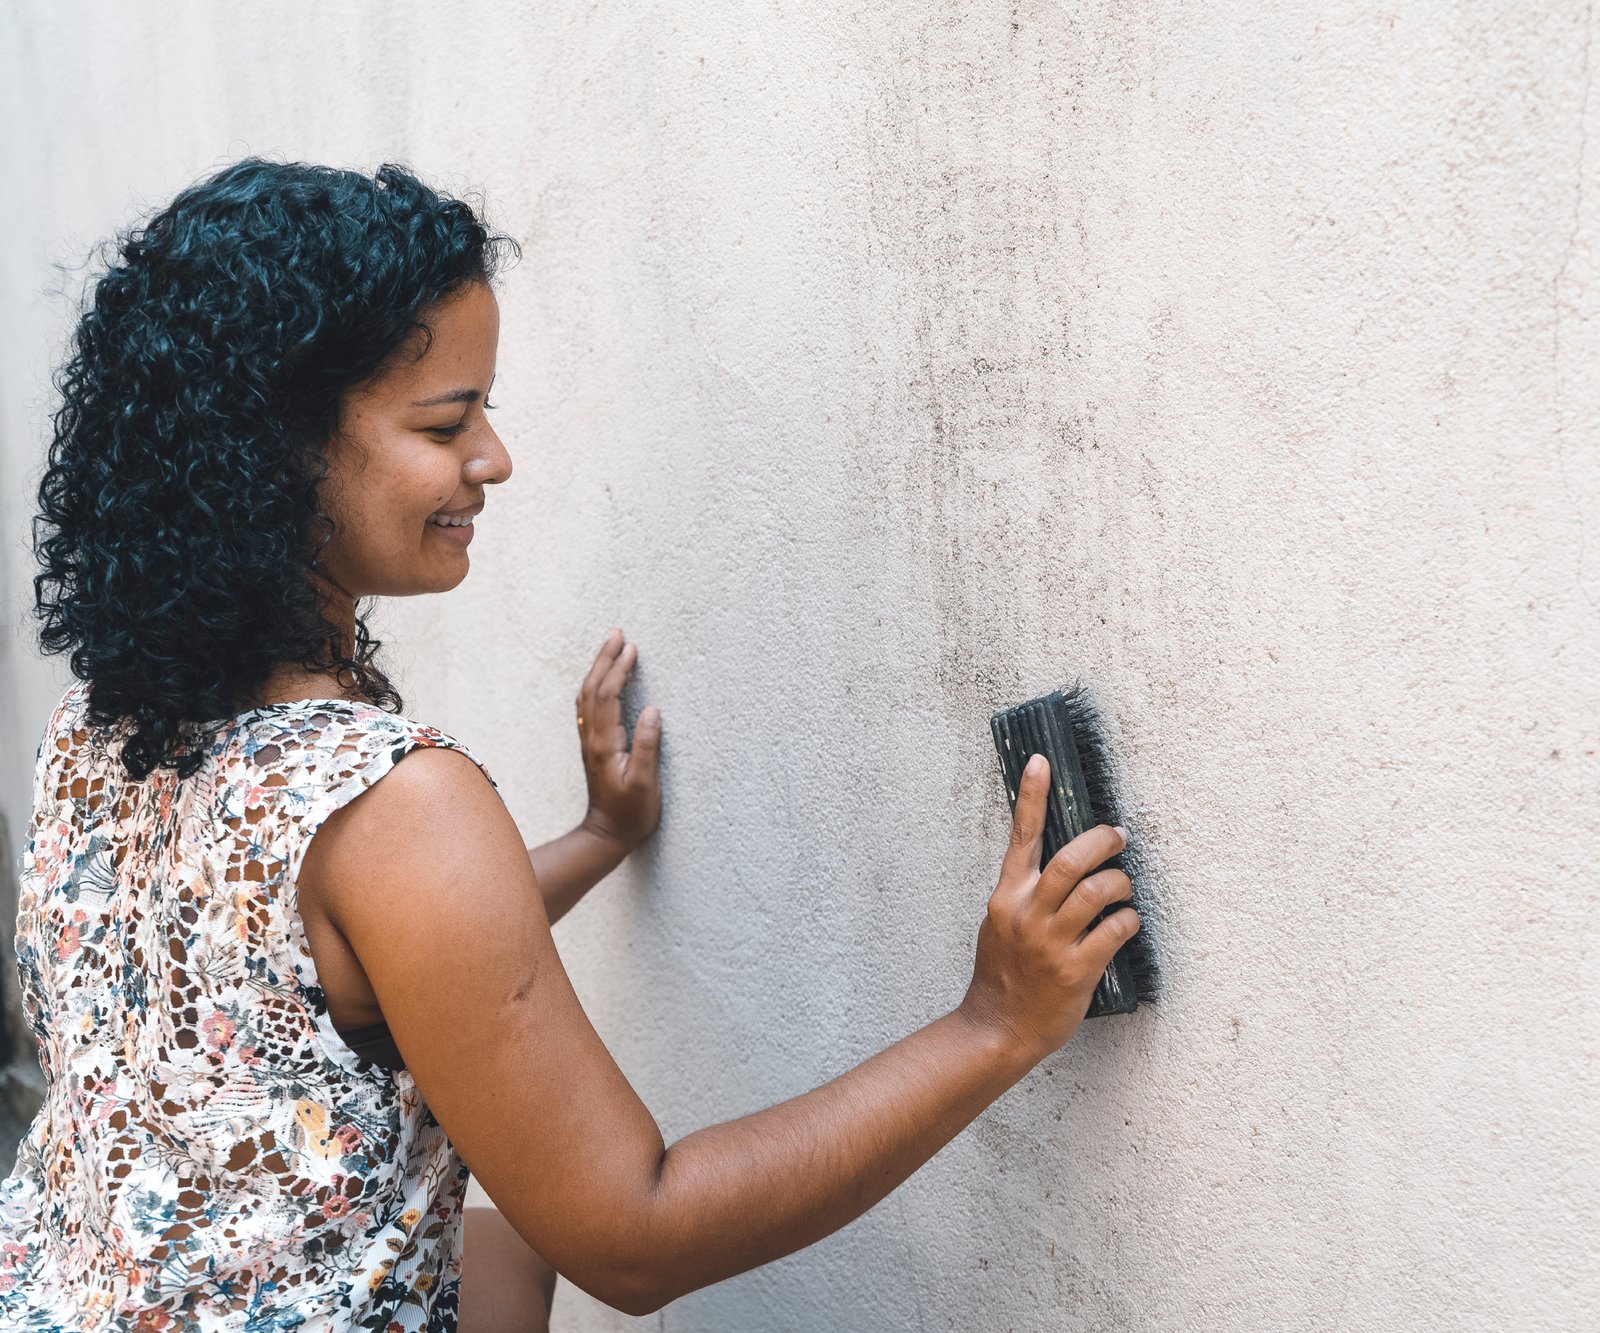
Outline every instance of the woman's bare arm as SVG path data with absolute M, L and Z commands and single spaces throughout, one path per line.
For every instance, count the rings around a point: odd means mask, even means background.
M 655 1266 L 650 1276 L 656 1304 L 779 1258 L 838 1230 L 889 1194 L 1037 1062 L 1002 1030 L 958 1007 L 821 1087 L 766 1110 L 692 1133 L 666 1150 L 658 1175 L 649 1243 Z
M 527 850 L 535 880 L 539 888 L 548 921 L 552 926 L 581 900 L 586 893 L 619 865 L 631 849 L 611 835 L 584 822 L 561 837 Z
M 525 848 L 505 807 L 471 761 L 456 751 L 423 749 L 404 757 L 386 778 L 324 823 L 303 869 L 364 965 L 402 1054 L 428 1104 L 484 1187 L 522 1237 L 570 1280 L 618 1309 L 643 1314 L 688 1291 L 780 1257 L 841 1227 L 890 1191 L 1078 1026 L 1109 957 L 1138 926 L 1131 908 L 1086 929 L 1103 906 L 1128 898 L 1127 876 L 1095 868 L 1122 847 L 1122 835 L 1102 825 L 1068 844 L 1041 877 L 1037 870 L 1046 778 L 1040 770 L 1025 776 L 1009 851 L 980 933 L 972 981 L 957 1008 L 824 1086 L 769 1109 L 689 1135 L 671 1147 L 585 1017 L 555 950 Z

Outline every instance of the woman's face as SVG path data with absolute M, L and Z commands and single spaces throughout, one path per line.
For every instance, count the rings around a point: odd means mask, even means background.
M 472 283 L 426 310 L 422 317 L 433 331 L 433 342 L 419 359 L 413 359 L 426 341 L 420 331 L 390 367 L 345 396 L 339 430 L 327 448 L 328 471 L 321 488 L 322 507 L 337 526 L 318 562 L 352 600 L 374 595 L 399 596 L 446 591 L 460 583 L 470 567 L 466 548 L 474 527 L 444 527 L 433 521 L 444 514 L 472 515 L 484 503 L 484 487 L 507 480 L 512 470 L 510 457 L 484 411 L 495 372 L 499 326 L 498 302 L 487 285 Z

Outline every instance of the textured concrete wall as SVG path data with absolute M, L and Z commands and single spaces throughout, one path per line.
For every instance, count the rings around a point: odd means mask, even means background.
M 680 1330 L 1578 1328 L 1600 1302 L 1596 905 L 1600 690 L 1599 113 L 1591 96 L 1592 12 L 1576 0 L 1072 5 L 490 4 L 92 6 L 93 22 L 40 1 L 0 17 L 5 172 L 0 384 L 7 615 L 26 605 L 25 515 L 62 311 L 37 294 L 55 260 L 245 150 L 365 166 L 400 157 L 450 187 L 479 186 L 528 254 L 506 282 L 498 400 L 517 475 L 489 498 L 467 581 L 452 594 L 384 608 L 413 712 L 459 733 L 490 762 L 530 840 L 580 813 L 569 696 L 612 621 L 640 639 L 642 692 L 665 713 L 667 806 L 660 839 L 557 931 L 585 1003 L 670 1137 L 806 1090 L 957 1000 L 1006 822 L 984 724 L 990 709 L 1081 674 L 1100 694 L 1165 950 L 1170 998 L 1157 1010 L 1092 1024 L 873 1214 L 804 1254 L 670 1306 L 655 1326 Z M 3 813 L 18 828 L 33 743 L 61 681 L 20 646 L 5 657 Z M 557 1326 L 576 1333 L 631 1324 L 564 1287 Z

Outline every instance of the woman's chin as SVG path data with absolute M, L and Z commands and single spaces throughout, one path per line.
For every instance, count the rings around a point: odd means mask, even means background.
M 449 591 L 463 582 L 470 568 L 468 560 L 464 553 L 455 561 L 456 567 L 452 570 L 444 571 L 433 580 L 433 586 L 427 590 L 436 593 Z
M 442 552 L 436 550 L 426 553 L 409 565 L 390 564 L 385 572 L 384 586 L 366 595 L 393 596 L 427 595 L 446 592 L 460 585 L 470 571 L 470 561 L 465 551 Z

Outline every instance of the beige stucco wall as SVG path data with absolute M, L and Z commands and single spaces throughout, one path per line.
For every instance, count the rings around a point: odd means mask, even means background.
M 16 631 L 0 659 L 0 814 L 19 829 L 37 732 L 66 677 L 31 651 L 27 521 L 66 308 L 45 294 L 51 265 L 247 150 L 367 167 L 398 157 L 449 188 L 479 187 L 527 254 L 505 283 L 498 400 L 517 471 L 480 520 L 471 576 L 452 594 L 383 608 L 412 712 L 462 735 L 491 765 L 530 841 L 557 832 L 581 810 L 569 697 L 605 627 L 617 621 L 641 642 L 643 691 L 665 714 L 667 810 L 659 841 L 557 931 L 597 1025 L 671 1137 L 806 1090 L 956 1001 L 1005 830 L 986 713 L 1081 673 L 1103 700 L 1163 942 L 1170 997 L 1158 1010 L 1092 1025 L 867 1218 L 800 1256 L 672 1305 L 652 1326 L 681 1331 L 1579 1328 L 1600 1304 L 1596 900 L 1600 821 L 1599 112 L 1591 95 L 1592 12 L 1576 0 L 1061 5 L 117 4 L 59 7 L 35 0 L 0 14 L 0 505 L 5 613 Z M 571 1333 L 630 1325 L 566 1287 L 556 1322 Z

